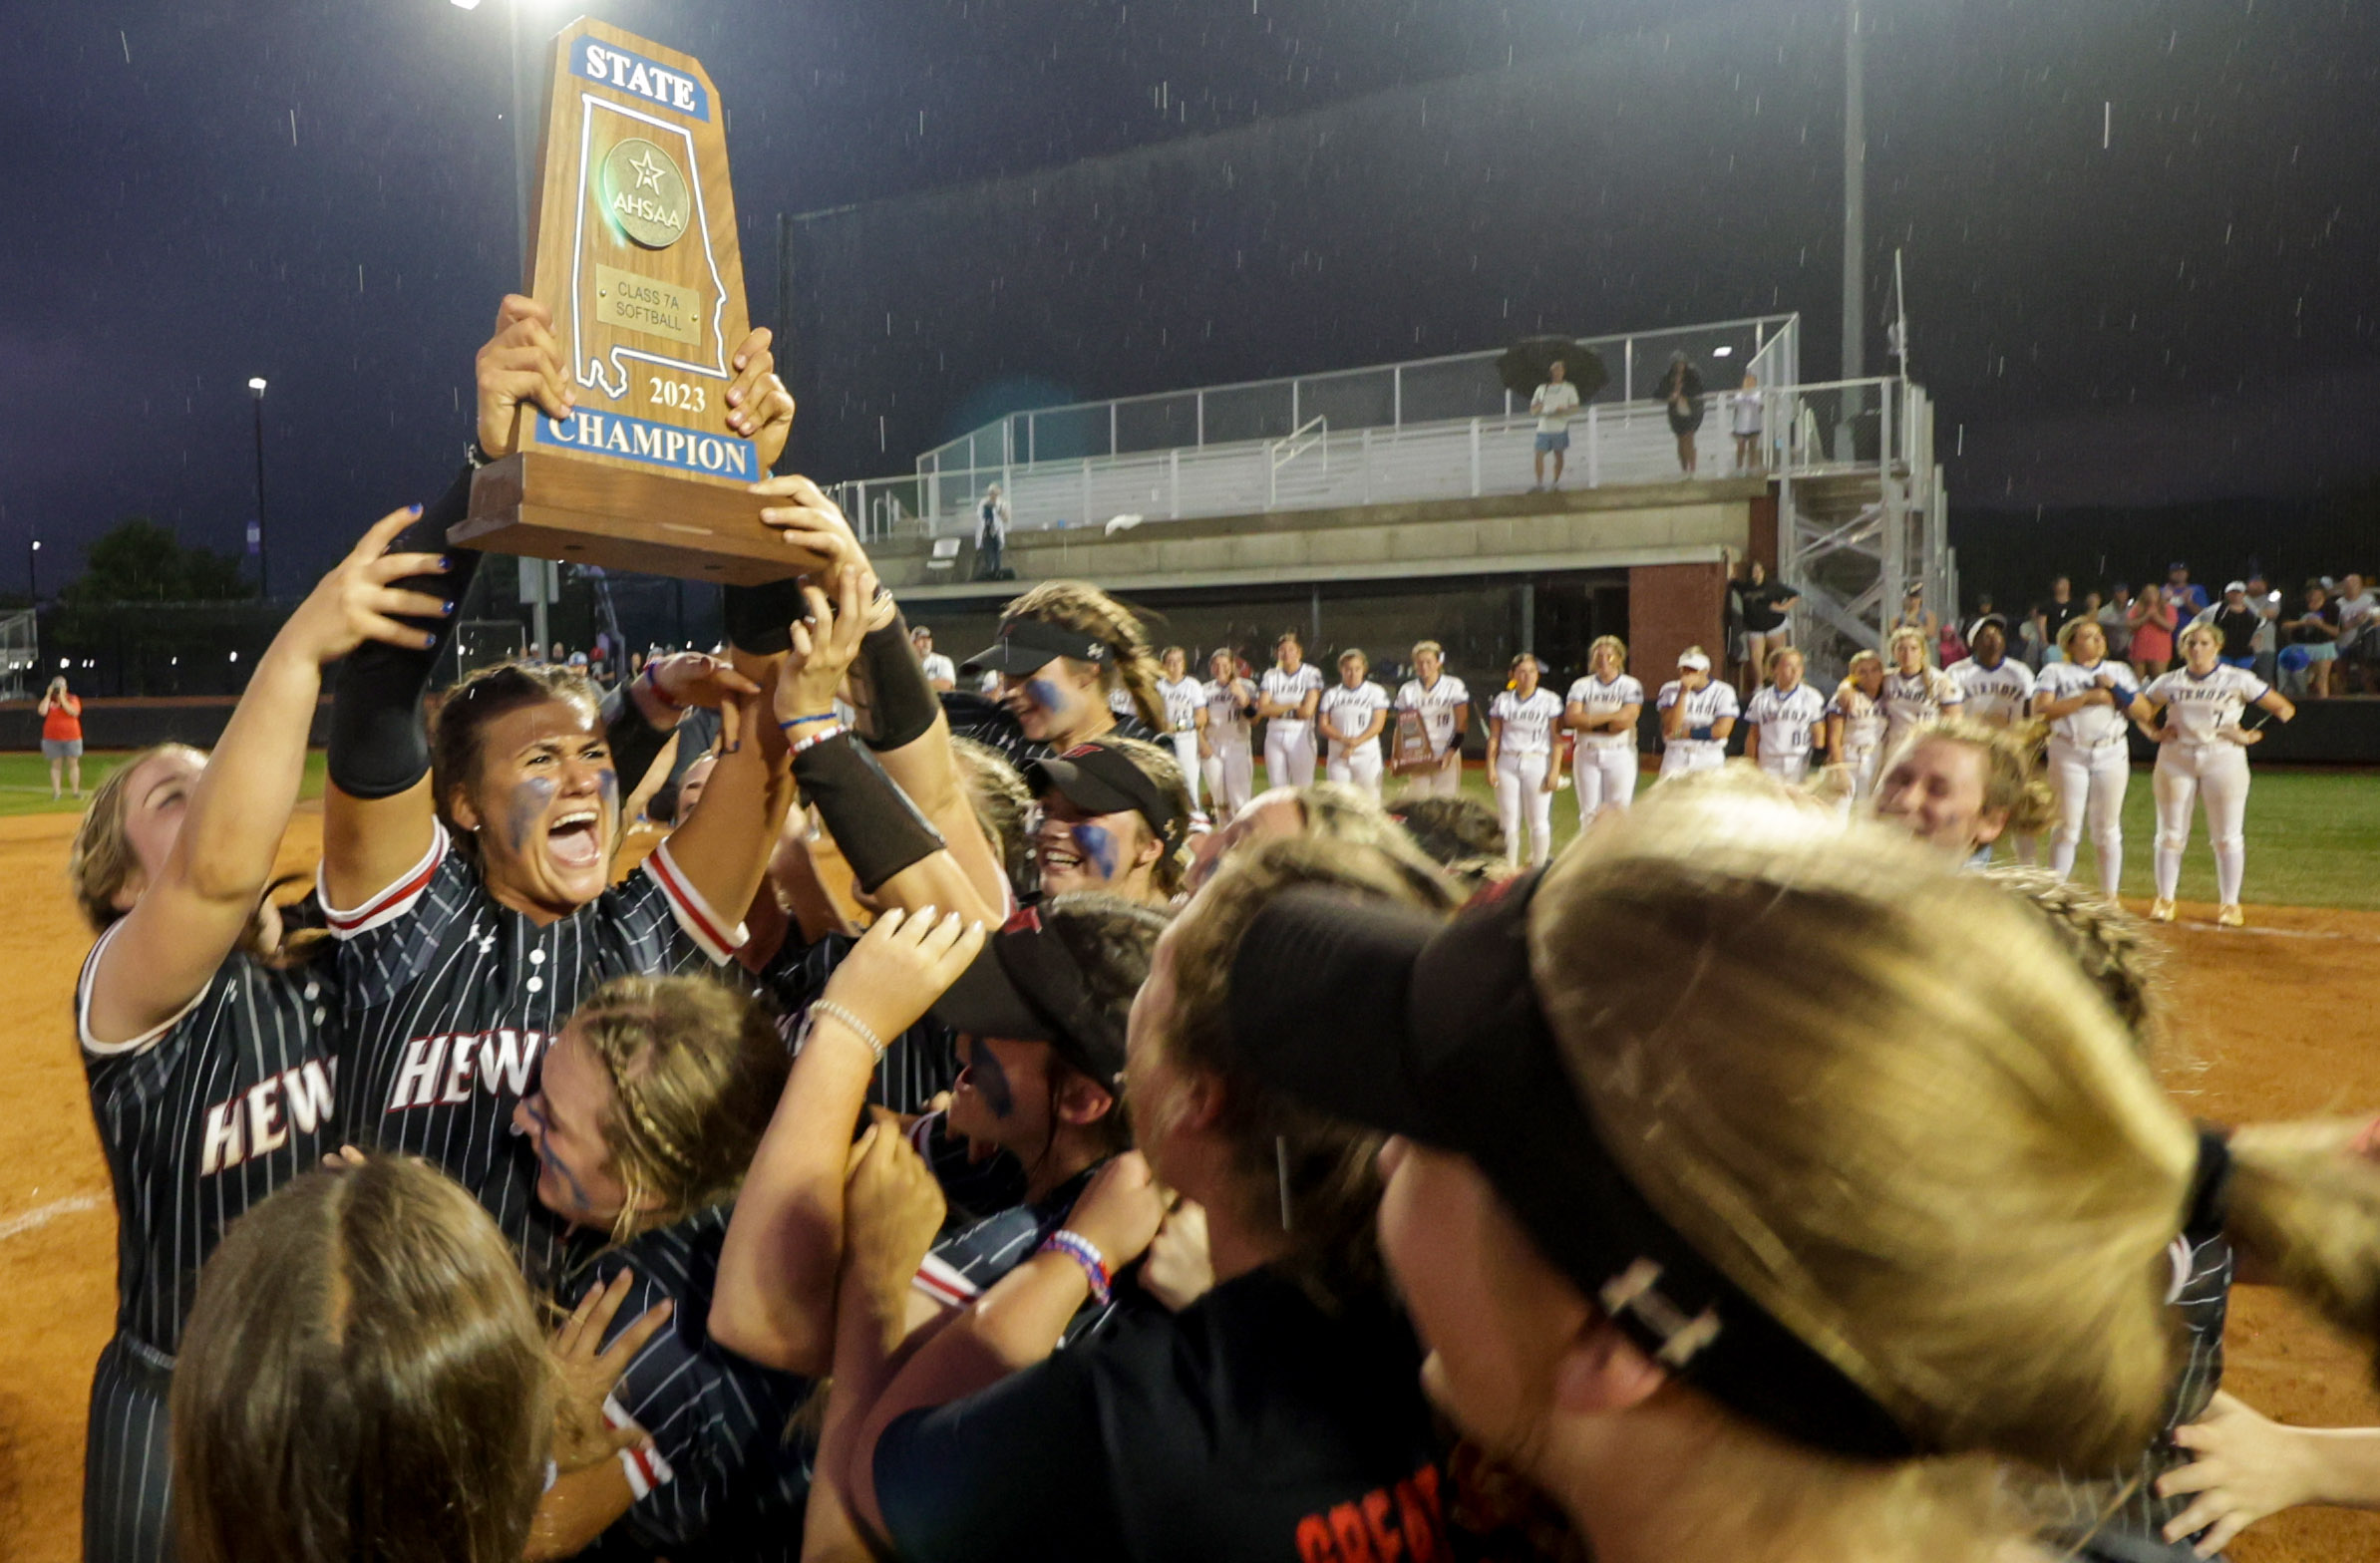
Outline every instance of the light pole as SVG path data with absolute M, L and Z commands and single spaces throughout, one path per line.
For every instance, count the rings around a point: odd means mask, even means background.
M 512 0 L 508 21 L 512 99 L 511 122 L 513 139 L 516 211 L 516 235 L 524 293 L 531 291 L 529 240 L 529 228 L 533 197 L 532 168 L 537 147 L 536 132 L 530 123 L 531 51 L 524 40 L 526 0 Z M 458 8 L 471 11 L 479 8 L 480 0 L 452 0 Z
M 269 578 L 265 534 L 265 487 L 262 404 L 267 384 L 265 379 L 259 377 L 248 380 L 254 406 L 254 436 L 256 499 L 255 540 L 258 560 L 260 599 L 269 601 Z
M 38 608 L 39 598 L 38 569 L 38 556 L 43 544 L 37 537 L 30 541 L 28 558 L 29 594 L 32 607 Z
M 1865 175 L 1864 49 L 1862 40 L 1860 0 L 1847 0 L 1845 73 L 1843 296 L 1841 379 L 1848 382 L 1861 377 L 1865 369 Z M 1841 394 L 1841 410 L 1836 430 L 1836 459 L 1840 463 L 1856 462 L 1855 423 L 1860 411 L 1858 392 L 1847 384 Z

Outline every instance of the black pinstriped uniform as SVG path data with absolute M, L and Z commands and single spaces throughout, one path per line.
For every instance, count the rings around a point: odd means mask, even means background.
M 870 1084 L 866 1100 L 905 1114 L 920 1113 L 935 1094 L 953 1088 L 960 1070 L 955 1033 L 928 1018 L 890 1040 Z M 760 983 L 784 1016 L 800 1018 L 823 993 L 834 972 L 857 941 L 843 934 L 828 934 L 812 944 L 801 944 L 798 931 L 789 929 L 786 943 L 760 974 Z
M 953 736 L 980 742 L 1000 752 L 1019 771 L 1032 762 L 1058 754 L 1060 746 L 1028 739 L 1015 716 L 1005 707 L 987 697 L 963 692 L 944 692 L 939 697 Z M 1113 713 L 1115 726 L 1107 736 L 1160 743 L 1165 737 L 1136 715 Z
M 943 1114 L 935 1113 L 910 1126 L 910 1138 L 942 1186 L 951 1211 L 912 1284 L 945 1307 L 962 1308 L 1036 1253 L 1049 1234 L 1061 1228 L 1098 1168 L 1087 1168 L 1033 1203 L 1022 1203 L 1023 1169 L 1005 1152 L 984 1163 L 970 1163 L 960 1141 L 947 1133 Z M 1103 1331 L 1119 1313 L 1147 1301 L 1129 1275 L 1116 1278 L 1110 1303 L 1087 1300 L 1067 1325 L 1058 1345 L 1066 1348 Z M 1015 1192 L 1004 1209 L 990 1204 L 1006 1188 Z
M 650 1434 L 655 1448 L 619 1455 L 635 1497 L 628 1511 L 579 1556 L 604 1562 L 660 1557 L 754 1563 L 764 1559 L 798 1560 L 815 1448 L 810 1438 L 789 1433 L 789 1423 L 811 1397 L 814 1381 L 760 1367 L 709 1341 L 707 1323 L 730 1208 L 722 1205 L 597 1255 L 572 1281 L 563 1300 L 573 1303 L 625 1267 L 635 1278 L 610 1332 L 615 1336 L 664 1299 L 676 1303 L 672 1319 L 633 1360 L 610 1397 L 614 1420 L 631 1420 Z
M 2189 1506 L 2193 1495 L 2157 1496 L 2154 1482 L 2193 1457 L 2170 1441 L 2173 1429 L 2202 1418 L 2219 1386 L 2223 1368 L 2222 1338 L 2236 1255 L 2218 1230 L 2182 1235 L 2174 1246 L 2176 1285 L 2170 1304 L 2181 1320 L 2188 1350 L 2169 1397 L 2165 1430 L 2139 1461 L 2105 1473 L 2068 1473 L 2060 1480 L 2064 1511 L 2057 1535 L 2083 1559 L 2101 1563 L 2197 1563 L 2192 1541 L 2165 1542 L 2162 1528 Z
M 118 1304 L 115 1337 L 103 1351 L 94 1377 L 85 1467 L 84 1557 L 97 1563 L 149 1563 L 170 1555 L 167 1391 L 201 1266 L 230 1223 L 338 1145 L 334 1091 L 340 1073 L 325 1043 L 337 1020 L 332 963 L 325 960 L 283 971 L 240 953 L 228 958 L 186 1011 L 146 1037 L 107 1047 L 93 1043 L 87 1022 L 92 973 L 113 932 L 96 945 L 78 986 L 77 1022 L 95 1121 L 110 1167 L 118 1218 Z
M 442 827 L 425 859 L 405 877 L 353 911 L 329 910 L 347 1002 L 350 1064 L 341 1109 L 356 1144 L 424 1156 L 477 1195 L 517 1250 L 530 1281 L 549 1288 L 566 1271 L 575 1247 L 565 1222 L 537 1203 L 537 1159 L 511 1126 L 514 1107 L 533 1088 L 543 1052 L 577 1006 L 610 977 L 714 970 L 727 961 L 742 933 L 721 922 L 686 884 L 663 844 L 636 874 L 570 915 L 543 927 L 494 900 L 471 861 L 450 847 Z

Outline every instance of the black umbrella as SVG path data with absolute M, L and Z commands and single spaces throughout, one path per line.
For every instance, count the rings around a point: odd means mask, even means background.
M 1564 362 L 1566 379 L 1575 386 L 1581 402 L 1590 401 L 1609 379 L 1598 353 L 1567 336 L 1535 336 L 1517 340 L 1498 359 L 1497 368 L 1502 385 L 1517 395 L 1529 397 L 1549 378 L 1549 365 L 1556 360 Z

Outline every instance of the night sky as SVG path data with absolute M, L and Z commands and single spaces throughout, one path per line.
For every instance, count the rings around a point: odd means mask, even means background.
M 1536 321 L 1588 333 L 1798 308 L 1811 380 L 1838 372 L 1841 7 L 1788 0 L 870 0 L 860 4 L 606 0 L 582 9 L 703 58 L 727 105 L 754 319 L 773 317 L 776 214 L 907 198 L 850 220 L 855 232 L 913 218 L 903 265 L 809 267 L 796 320 L 904 322 L 893 345 L 865 351 L 815 324 L 789 374 L 807 409 L 794 451 L 820 477 L 884 474 L 1034 384 L 1089 398 L 1486 347 Z M 469 360 L 515 271 L 507 1 L 116 6 L 13 3 L 1 134 L 13 196 L 0 336 L 0 587 L 21 589 L 25 539 L 43 537 L 45 592 L 117 517 L 147 512 L 195 542 L 232 550 L 253 505 L 249 375 L 267 376 L 268 509 L 279 590 L 311 578 L 370 516 L 434 491 L 469 438 Z M 2019 507 L 2306 493 L 2380 470 L 2380 5 L 2370 0 L 1870 0 L 1869 227 L 1877 318 L 1893 245 L 1906 248 L 1916 370 L 1936 399 L 1954 505 Z M 1185 241 L 1152 258 L 1103 226 L 1166 205 L 1153 167 L 1190 181 L 1201 227 L 1245 232 L 1230 261 Z M 1037 232 L 1028 192 L 1040 180 L 1128 197 L 1068 209 L 1065 233 Z M 1011 330 L 983 303 L 995 279 L 1016 319 L 1063 320 L 1067 329 Z M 1106 170 L 1054 170 L 1167 143 Z M 555 28 L 581 7 L 522 0 Z

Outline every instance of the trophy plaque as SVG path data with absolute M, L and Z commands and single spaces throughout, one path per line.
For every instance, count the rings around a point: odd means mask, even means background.
M 1435 771 L 1442 762 L 1434 750 L 1420 712 L 1402 709 L 1395 714 L 1392 754 L 1390 768 L 1393 774 L 1407 776 Z
M 558 422 L 525 405 L 515 452 L 476 473 L 468 518 L 451 532 L 451 541 L 480 549 L 654 574 L 749 585 L 786 578 L 813 563 L 763 524 L 747 485 L 767 475 L 753 443 L 729 431 L 725 396 L 736 375 L 730 356 L 749 330 L 721 104 L 709 77 L 693 58 L 583 17 L 555 39 L 539 160 L 542 191 L 531 232 L 529 294 L 548 305 L 576 400 L 574 417 Z

